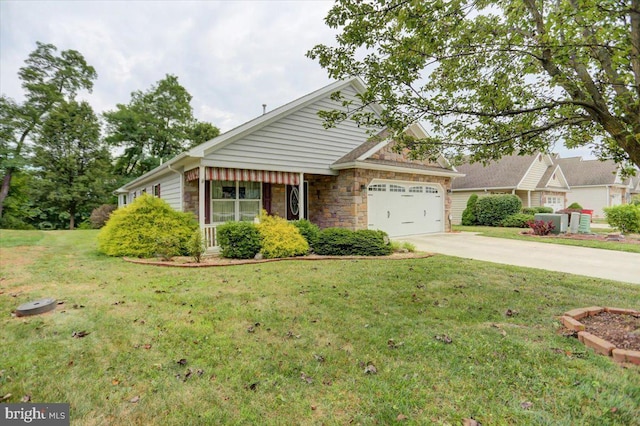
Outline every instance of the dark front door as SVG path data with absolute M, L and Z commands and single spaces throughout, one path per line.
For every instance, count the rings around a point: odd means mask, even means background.
M 300 201 L 299 186 L 291 185 L 287 185 L 286 191 L 287 209 L 287 220 L 298 220 L 300 216 Z

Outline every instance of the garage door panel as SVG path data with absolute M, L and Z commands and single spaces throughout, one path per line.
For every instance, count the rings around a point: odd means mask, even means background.
M 443 230 L 442 216 L 443 212 L 443 198 L 440 190 L 436 187 L 425 184 L 396 182 L 392 181 L 380 181 L 368 186 L 368 199 L 369 229 L 380 229 L 386 232 L 391 236 L 399 236 L 438 232 Z

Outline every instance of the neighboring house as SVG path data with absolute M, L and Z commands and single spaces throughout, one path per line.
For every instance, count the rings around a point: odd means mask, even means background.
M 517 195 L 522 201 L 523 207 L 531 207 L 546 206 L 558 210 L 565 208 L 566 204 L 566 195 L 570 189 L 562 169 L 554 162 L 554 158 L 547 154 L 540 153 L 529 155 L 515 155 L 506 156 L 499 160 L 484 164 L 480 162 L 463 164 L 457 167 L 458 172 L 462 173 L 466 176 L 454 179 L 452 186 L 452 204 L 451 209 L 452 223 L 459 224 L 468 199 L 471 195 L 512 194 Z
M 366 89 L 361 79 L 339 81 L 265 114 L 171 159 L 160 166 L 118 189 L 120 207 L 144 192 L 163 198 L 176 210 L 194 213 L 204 231 L 209 249 L 216 246 L 216 226 L 228 220 L 253 221 L 262 209 L 290 220 L 305 218 L 322 227 L 342 227 L 350 229 L 381 229 L 394 236 L 447 231 L 451 225 L 444 219 L 449 216 L 450 202 L 447 195 L 451 188 L 451 178 L 462 176 L 442 157 L 435 163 L 409 160 L 406 153 L 397 153 L 392 149 L 394 143 L 378 130 L 378 137 L 372 138 L 369 130 L 348 119 L 327 130 L 318 114 L 320 110 L 347 109 L 342 103 L 331 99 L 331 94 L 339 91 L 357 106 L 359 94 Z M 423 129 L 415 124 L 406 131 L 424 137 Z M 374 106 L 369 109 L 378 115 L 381 111 Z
M 555 160 L 561 167 L 572 190 L 567 195 L 567 205 L 577 202 L 585 209 L 593 210 L 593 217 L 604 217 L 603 208 L 624 204 L 630 201 L 633 184 L 632 178 L 622 179 L 619 166 L 612 160 L 601 161 L 597 160 L 583 160 L 580 156 Z

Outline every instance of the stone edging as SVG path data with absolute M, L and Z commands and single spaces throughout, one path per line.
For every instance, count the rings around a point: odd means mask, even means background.
M 242 260 L 236 259 L 230 259 L 229 263 L 178 263 L 167 261 L 151 261 L 140 259 L 125 257 L 121 258 L 126 262 L 145 265 L 172 267 L 195 268 L 232 266 L 241 265 L 266 263 L 284 261 L 312 261 L 335 260 L 404 260 L 428 258 L 434 255 L 430 253 L 424 253 L 406 257 L 399 256 L 395 257 L 393 255 L 385 256 L 308 256 L 268 259 L 259 259 L 261 260 L 251 259 Z
M 578 321 L 588 316 L 594 316 L 604 312 L 608 312 L 613 314 L 632 315 L 640 315 L 640 311 L 618 308 L 593 306 L 584 308 L 574 309 L 564 313 L 560 320 L 567 329 L 578 332 L 578 339 L 586 346 L 592 348 L 596 352 L 608 356 L 612 356 L 615 361 L 620 363 L 627 362 L 640 365 L 640 351 L 630 350 L 618 349 L 611 343 L 590 333 L 585 331 L 585 325 Z

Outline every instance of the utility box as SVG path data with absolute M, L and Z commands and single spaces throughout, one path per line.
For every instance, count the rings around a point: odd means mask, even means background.
M 571 219 L 569 222 L 569 232 L 574 234 L 579 232 L 579 229 L 581 214 L 577 212 L 572 212 L 571 215 Z
M 534 215 L 534 220 L 537 221 L 541 220 L 542 221 L 547 222 L 551 221 L 554 226 L 552 233 L 557 234 L 562 233 L 566 233 L 568 229 L 568 214 L 551 214 L 539 213 Z
M 585 233 L 583 234 L 590 233 L 590 231 L 591 215 L 587 214 L 581 214 L 580 217 L 578 233 Z

